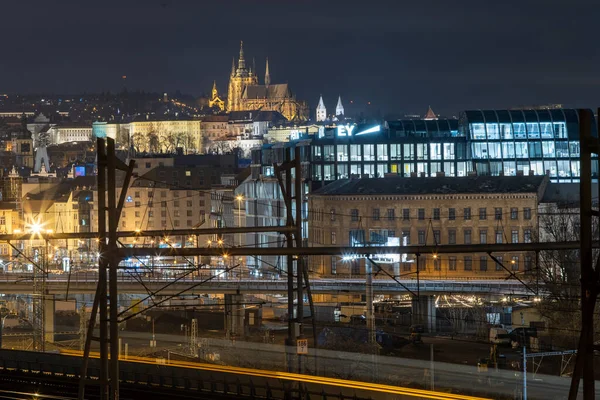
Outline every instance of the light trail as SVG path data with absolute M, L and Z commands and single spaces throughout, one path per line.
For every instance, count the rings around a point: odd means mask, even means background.
M 130 356 L 119 360 L 123 362 L 129 362 L 152 365 L 163 365 L 184 368 L 217 372 L 258 377 L 276 379 L 346 388 L 391 394 L 409 396 L 424 399 L 447 400 L 491 400 L 486 398 L 455 394 L 451 394 L 410 388 L 348 380 L 334 378 L 313 376 L 300 374 L 238 367 L 226 366 L 180 361 L 167 361 L 163 364 L 157 364 L 156 359 L 145 357 Z M 82 352 L 74 350 L 61 350 L 61 354 L 69 356 L 78 357 L 82 357 Z M 90 352 L 90 357 L 95 358 L 99 358 L 98 352 Z

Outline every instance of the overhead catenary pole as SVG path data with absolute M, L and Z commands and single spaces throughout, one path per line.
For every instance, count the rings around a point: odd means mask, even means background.
M 295 215 L 295 225 L 296 231 L 294 232 L 295 240 L 295 245 L 298 249 L 302 247 L 302 204 L 303 200 L 301 164 L 300 153 L 300 149 L 297 145 L 295 148 L 294 167 L 295 178 L 294 183 Z M 302 338 L 303 332 L 303 301 L 304 297 L 303 292 L 303 257 L 298 255 L 296 261 L 296 269 L 297 301 L 297 310 L 298 336 Z M 291 170 L 287 173 L 291 174 Z
M 599 289 L 600 267 L 597 261 L 595 267 L 592 253 L 593 245 L 592 217 L 599 216 L 598 210 L 592 210 L 592 153 L 598 154 L 600 150 L 600 143 L 597 137 L 592 137 L 592 127 L 593 115 L 591 110 L 582 109 L 578 110 L 579 118 L 580 140 L 580 246 L 581 290 L 581 330 L 576 360 L 569 393 L 569 400 L 576 400 L 580 381 L 583 376 L 583 400 L 595 399 L 594 363 L 594 311 Z
M 79 384 L 78 399 L 83 400 L 85 396 L 85 388 L 92 338 L 100 341 L 100 398 L 104 400 L 119 398 L 119 383 L 118 360 L 119 356 L 118 333 L 118 310 L 117 269 L 121 257 L 117 247 L 117 231 L 119 219 L 135 164 L 132 160 L 128 167 L 115 157 L 115 144 L 113 139 L 97 139 L 98 165 L 98 207 L 99 271 L 98 282 L 86 335 Z M 127 171 L 118 205 L 116 198 L 116 169 Z M 97 313 L 100 313 L 100 338 L 94 338 L 93 334 Z M 107 273 L 110 267 L 110 312 L 108 314 Z M 108 214 L 109 233 L 107 242 L 107 210 Z M 109 366 L 109 341 L 110 343 L 110 369 Z M 109 321 L 111 334 L 109 338 Z M 106 205 L 108 192 L 108 207 Z
M 293 253 L 288 253 L 287 258 L 288 297 L 288 335 L 287 340 L 288 358 L 287 363 L 289 372 L 293 372 L 293 348 L 296 339 L 295 330 L 294 305 L 294 288 Z M 292 195 L 292 184 L 291 169 L 285 169 L 286 222 L 286 226 L 293 227 L 293 214 L 291 197 Z M 292 250 L 294 246 L 291 232 L 286 235 L 287 248 Z M 285 159 L 287 165 L 291 162 L 291 150 L 286 148 Z
M 119 258 L 117 250 L 117 230 L 119 217 L 116 200 L 116 173 L 117 165 L 115 151 L 115 143 L 113 139 L 107 138 L 107 167 L 108 189 L 108 207 L 109 227 L 108 236 L 109 268 L 109 293 L 110 351 L 109 377 L 110 379 L 110 400 L 119 400 L 119 381 L 118 320 L 118 291 L 117 282 L 118 276 L 117 271 L 119 262 Z M 126 185 L 121 191 L 127 191 Z
M 87 369 L 96 318 L 98 311 L 100 316 L 100 400 L 108 400 L 108 381 L 107 328 L 106 323 L 107 319 L 106 284 L 107 253 L 106 244 L 106 149 L 104 139 L 97 139 L 97 161 L 98 172 L 97 176 L 98 196 L 98 220 L 99 254 L 98 281 L 95 295 L 88 326 L 83 354 L 78 392 L 78 400 L 84 400 L 85 396 L 85 388 L 87 376 Z

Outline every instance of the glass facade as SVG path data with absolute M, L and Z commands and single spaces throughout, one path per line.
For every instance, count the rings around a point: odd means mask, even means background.
M 470 173 L 481 175 L 507 176 L 524 175 L 548 175 L 553 182 L 577 182 L 579 178 L 579 123 L 577 109 L 554 109 L 550 110 L 487 110 L 465 111 L 457 119 L 387 121 L 380 129 L 365 135 L 336 135 L 337 128 L 325 128 L 323 135 L 315 136 L 311 142 L 311 175 L 314 187 L 318 187 L 330 181 L 353 177 L 382 177 L 388 174 L 404 176 L 434 177 L 442 174 L 446 176 L 466 176 Z M 370 127 L 357 125 L 353 132 L 365 131 Z M 597 176 L 597 162 L 593 162 L 593 176 Z M 593 121 L 593 135 L 597 134 Z
M 472 161 L 473 170 L 480 175 L 497 175 L 514 176 L 518 174 L 548 175 L 553 182 L 577 182 L 579 178 L 579 121 L 577 109 L 553 109 L 551 110 L 486 110 L 466 111 L 461 114 L 459 121 L 459 131 L 467 138 L 469 157 Z M 593 162 L 593 175 L 597 178 L 597 162 Z M 594 122 L 592 134 L 597 135 Z
M 389 173 L 408 177 L 413 176 L 434 177 L 442 173 L 447 176 L 466 176 L 472 168 L 470 162 L 467 158 L 468 150 L 466 137 L 459 132 L 458 119 L 441 119 L 439 120 L 403 120 L 386 122 L 384 128 L 364 135 L 336 135 L 336 128 L 327 128 L 322 136 L 314 137 L 311 142 L 311 176 L 313 182 L 320 183 L 353 177 L 383 177 Z M 367 131 L 371 127 L 358 125 L 353 132 Z

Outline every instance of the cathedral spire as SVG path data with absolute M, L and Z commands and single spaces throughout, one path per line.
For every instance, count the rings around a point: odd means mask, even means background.
M 218 96 L 218 92 L 216 84 L 216 80 L 214 80 L 213 83 L 212 92 L 211 90 L 211 95 L 213 99 Z
M 326 108 L 323 101 L 322 95 L 321 94 L 318 105 L 316 109 L 316 121 L 318 122 L 322 122 L 326 120 L 327 116 Z
M 265 85 L 268 86 L 270 85 L 270 78 L 269 65 L 269 61 L 267 56 L 266 61 L 265 79 Z
M 232 64 L 231 75 L 234 76 L 235 74 L 236 69 L 235 66 L 235 61 L 233 57 L 232 58 Z
M 344 112 L 344 108 L 342 104 L 341 97 L 340 95 L 338 98 L 338 101 L 336 107 L 336 116 L 342 115 L 342 117 L 345 113 Z
M 246 69 L 245 62 L 243 47 L 243 41 L 240 41 L 240 49 L 238 65 L 238 69 Z

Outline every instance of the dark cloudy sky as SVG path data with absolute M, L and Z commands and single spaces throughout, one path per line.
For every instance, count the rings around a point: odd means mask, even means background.
M 208 1 L 192 0 L 3 0 L 0 9 L 0 92 L 42 92 L 71 93 L 121 89 L 120 76 L 127 75 L 127 88 L 151 91 L 180 91 L 197 95 L 208 92 L 214 78 L 221 90 L 225 90 L 233 56 L 237 56 L 240 40 L 244 40 L 247 59 L 254 57 L 262 76 L 265 56 L 269 56 L 272 82 L 288 82 L 298 98 L 307 100 L 313 108 L 322 92 L 328 107 L 333 108 L 338 94 L 347 102 L 352 99 L 357 110 L 371 100 L 371 108 L 386 113 L 423 113 L 429 104 L 438 112 L 451 115 L 468 108 L 491 108 L 548 103 L 562 103 L 569 106 L 598 106 L 600 60 L 599 33 L 600 9 L 597 0 L 507 0 L 503 1 L 351 0 Z

